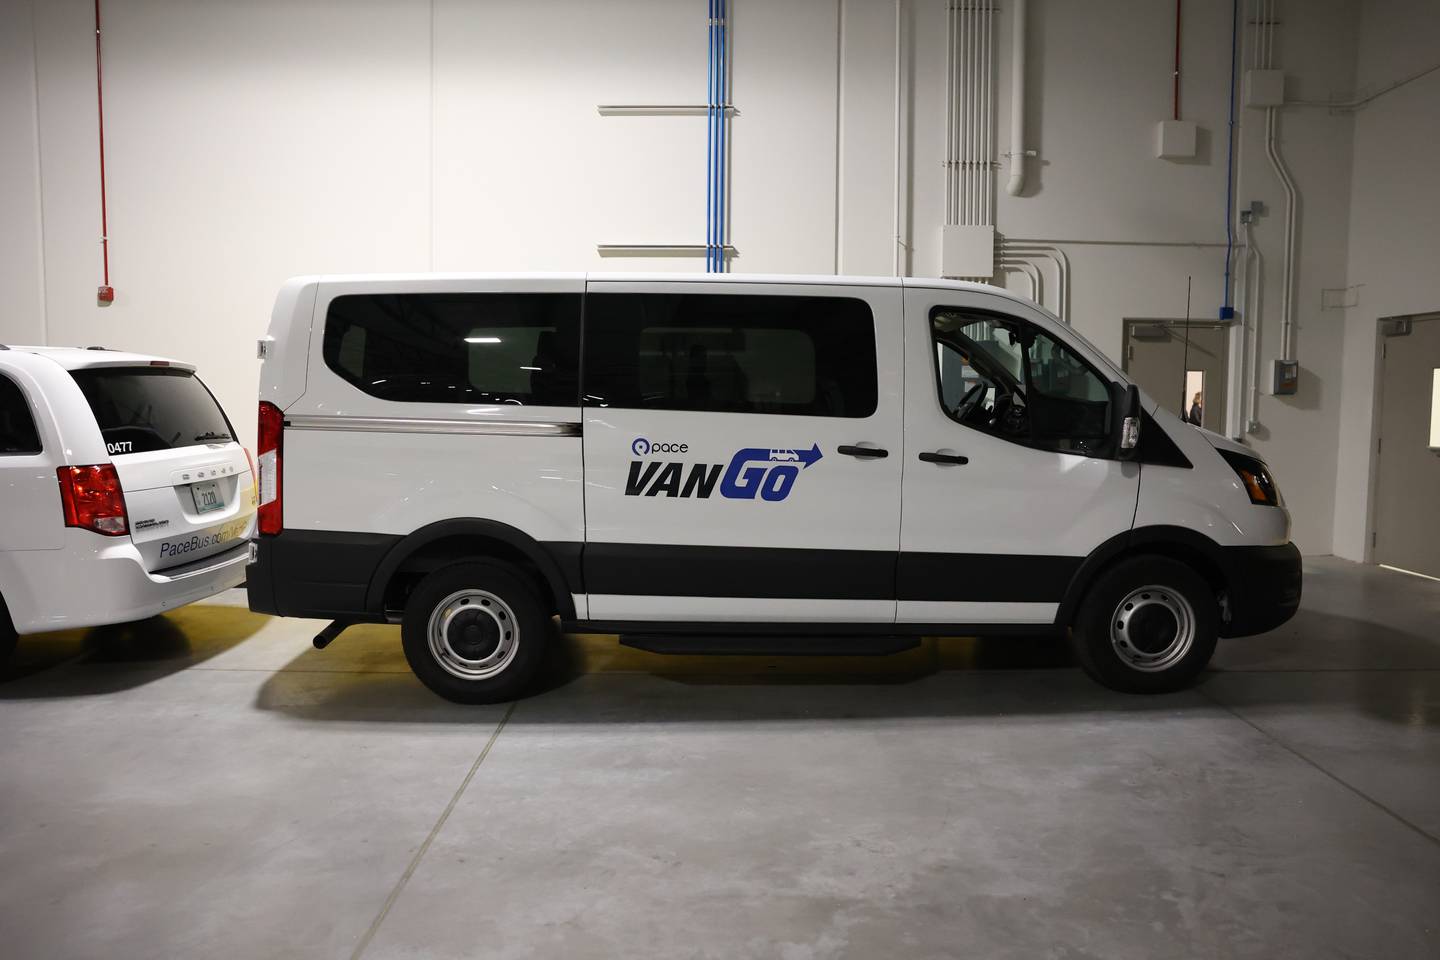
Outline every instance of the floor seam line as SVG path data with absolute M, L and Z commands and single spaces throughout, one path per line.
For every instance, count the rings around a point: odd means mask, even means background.
M 1331 771 L 1286 742 L 1278 736 L 1241 714 L 1229 705 L 1211 696 L 1202 689 L 1196 689 L 1203 697 L 1307 765 L 1433 844 L 1440 848 L 1440 838 L 1421 827 Z
M 512 701 L 487 742 L 474 761 L 466 775 L 386 899 L 379 912 L 351 954 L 351 960 L 358 960 L 370 944 L 420 863 L 490 752 L 516 708 L 518 701 Z

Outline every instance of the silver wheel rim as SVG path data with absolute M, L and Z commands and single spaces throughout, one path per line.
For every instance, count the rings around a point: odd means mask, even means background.
M 1168 587 L 1156 585 L 1148 585 L 1132 591 L 1117 605 L 1110 622 L 1110 637 L 1115 654 L 1128 666 L 1142 672 L 1159 672 L 1172 667 L 1183 659 L 1195 645 L 1196 619 L 1192 606 L 1182 594 Z
M 470 681 L 488 679 L 504 671 L 514 659 L 520 642 L 520 629 L 512 608 L 499 596 L 480 589 L 466 589 L 452 593 L 435 606 L 429 618 L 427 629 L 428 645 L 433 658 L 445 671 L 458 678 Z

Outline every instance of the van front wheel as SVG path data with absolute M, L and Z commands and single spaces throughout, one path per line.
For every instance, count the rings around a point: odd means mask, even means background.
M 454 702 L 469 704 L 493 703 L 513 699 L 525 692 L 540 669 L 553 627 L 532 585 L 510 567 L 499 562 L 483 561 L 450 565 L 427 575 L 409 596 L 402 623 L 402 641 L 406 658 L 416 676 L 435 693 Z
M 1205 580 L 1189 566 L 1167 557 L 1145 556 L 1127 559 L 1101 575 L 1088 593 L 1072 625 L 1071 642 L 1077 661 L 1091 677 L 1111 689 L 1135 693 L 1164 693 L 1188 687 L 1212 657 L 1217 642 L 1218 610 L 1214 594 Z
M 0 664 L 4 664 L 14 652 L 18 642 L 18 635 L 14 628 L 3 600 L 0 597 Z

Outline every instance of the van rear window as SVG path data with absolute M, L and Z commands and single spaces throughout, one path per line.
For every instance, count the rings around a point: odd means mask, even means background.
M 71 374 L 83 393 L 96 419 L 110 455 L 117 455 L 165 450 L 208 443 L 223 443 L 234 439 L 233 430 L 219 404 L 201 381 L 190 372 L 174 368 L 152 367 L 118 367 L 73 370 Z
M 581 295 L 575 294 L 450 293 L 342 295 L 330 302 L 322 345 L 325 363 L 331 370 L 366 394 L 390 401 L 568 406 L 577 405 Z

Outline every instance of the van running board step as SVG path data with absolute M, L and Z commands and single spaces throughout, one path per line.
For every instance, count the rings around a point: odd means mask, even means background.
M 690 635 L 631 633 L 621 635 L 619 642 L 625 646 L 661 654 L 722 655 L 811 656 L 849 655 L 860 656 L 881 656 L 895 654 L 918 647 L 921 641 L 918 636 L 868 636 L 726 635 L 714 634 Z

